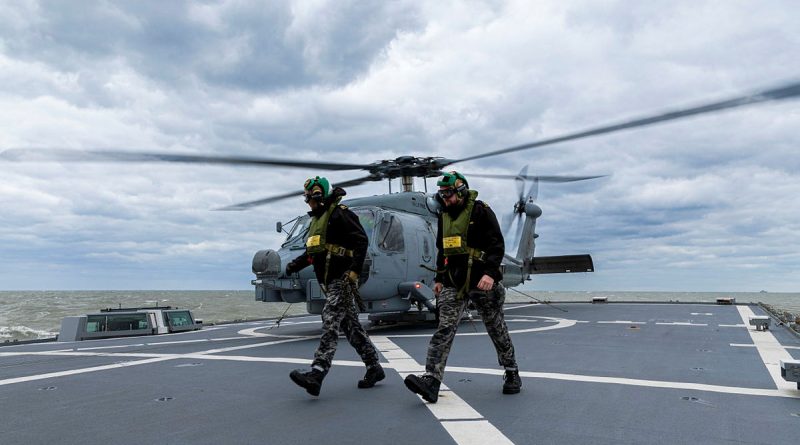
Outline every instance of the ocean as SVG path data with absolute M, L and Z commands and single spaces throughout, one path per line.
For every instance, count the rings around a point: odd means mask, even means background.
M 305 304 L 267 303 L 255 302 L 253 290 L 241 291 L 0 291 L 0 342 L 49 338 L 57 336 L 62 317 L 96 312 L 103 308 L 132 307 L 160 305 L 191 309 L 196 318 L 201 318 L 207 324 L 227 321 L 260 319 L 279 317 L 286 311 L 287 315 L 305 314 Z M 800 314 L 800 293 L 676 292 L 592 291 L 579 292 L 522 290 L 522 294 L 510 289 L 507 293 L 507 302 L 513 303 L 537 301 L 591 301 L 592 297 L 603 296 L 608 297 L 609 301 L 655 301 L 714 302 L 721 297 L 735 297 L 737 302 L 763 302 L 783 311 Z

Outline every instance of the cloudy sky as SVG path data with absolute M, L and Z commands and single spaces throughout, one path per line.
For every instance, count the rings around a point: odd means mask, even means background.
M 4 2 L 0 7 L 0 148 L 114 149 L 190 154 L 235 155 L 362 163 L 408 155 L 459 158 L 669 110 L 732 97 L 800 79 L 800 9 L 795 1 L 437 1 L 315 1 L 196 1 Z M 538 255 L 592 253 L 596 273 L 539 277 L 530 288 L 555 290 L 800 291 L 800 131 L 800 100 L 775 102 L 455 165 L 464 172 L 515 173 L 524 165 L 539 175 L 610 175 L 581 183 L 541 186 Z M 274 227 L 306 210 L 301 198 L 239 212 L 218 212 L 211 209 L 298 189 L 311 170 L 174 164 L 36 163 L 0 161 L 0 289 L 249 289 L 251 258 L 258 249 L 277 248 L 281 240 Z M 514 183 L 475 178 L 471 183 L 500 215 L 509 212 L 515 195 Z M 351 197 L 386 192 L 385 182 L 350 188 Z M 361 176 L 363 172 L 331 172 L 333 183 Z

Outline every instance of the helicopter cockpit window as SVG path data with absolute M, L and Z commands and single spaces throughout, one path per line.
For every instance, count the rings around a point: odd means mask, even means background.
M 309 216 L 304 215 L 297 220 L 290 230 L 287 236 L 286 241 L 282 246 L 293 245 L 300 245 L 305 246 L 305 235 L 310 225 L 311 220 Z
M 398 218 L 390 214 L 385 214 L 381 220 L 377 234 L 377 246 L 382 250 L 388 252 L 404 252 L 404 245 L 403 230 L 401 222 Z
M 364 208 L 359 208 L 357 209 L 351 209 L 357 216 L 369 239 L 371 241 L 375 226 L 375 214 L 372 210 Z

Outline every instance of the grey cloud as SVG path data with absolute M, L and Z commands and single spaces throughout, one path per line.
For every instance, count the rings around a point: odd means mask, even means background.
M 300 24 L 295 9 L 312 6 L 285 2 L 248 3 L 242 2 L 199 4 L 191 2 L 85 2 L 81 4 L 45 1 L 34 12 L 29 5 L 7 6 L 13 10 L 28 9 L 17 14 L 6 14 L 0 18 L 9 24 L 16 15 L 33 15 L 26 24 L 7 28 L 1 33 L 6 53 L 22 59 L 43 62 L 63 72 L 81 72 L 87 83 L 98 83 L 91 70 L 121 61 L 171 89 L 190 90 L 199 82 L 218 87 L 265 92 L 320 84 L 334 86 L 347 84 L 363 74 L 400 31 L 419 29 L 423 24 L 413 5 L 402 2 L 339 2 L 322 5 Z M 206 21 L 191 12 L 206 5 Z

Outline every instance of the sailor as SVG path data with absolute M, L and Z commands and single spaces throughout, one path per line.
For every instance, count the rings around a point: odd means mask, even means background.
M 329 181 L 323 177 L 317 176 L 304 181 L 304 198 L 310 209 L 308 213 L 311 218 L 305 252 L 287 264 L 285 274 L 290 275 L 298 272 L 311 264 L 326 298 L 322 313 L 323 331 L 310 371 L 295 370 L 290 373 L 290 378 L 314 397 L 319 395 L 322 382 L 329 370 L 336 350 L 340 327 L 350 344 L 356 349 L 367 368 L 364 378 L 358 382 L 358 388 L 369 388 L 385 378 L 376 349 L 358 319 L 358 310 L 356 304 L 359 273 L 362 269 L 368 245 L 368 238 L 357 216 L 340 202 L 346 192 L 338 186 L 332 190 Z
M 461 318 L 470 300 L 477 307 L 497 353 L 499 364 L 505 368 L 503 394 L 515 394 L 520 392 L 522 384 L 515 359 L 514 348 L 504 319 L 503 308 L 505 290 L 500 282 L 502 278 L 500 266 L 505 251 L 504 240 L 495 215 L 488 205 L 477 199 L 478 192 L 469 188 L 466 178 L 458 172 L 445 173 L 439 182 L 438 199 L 445 206 L 438 220 L 437 249 L 437 271 L 433 289 L 437 297 L 439 324 L 429 344 L 426 363 L 426 372 L 420 376 L 411 374 L 405 378 L 406 387 L 430 403 L 436 403 L 447 359 Z

